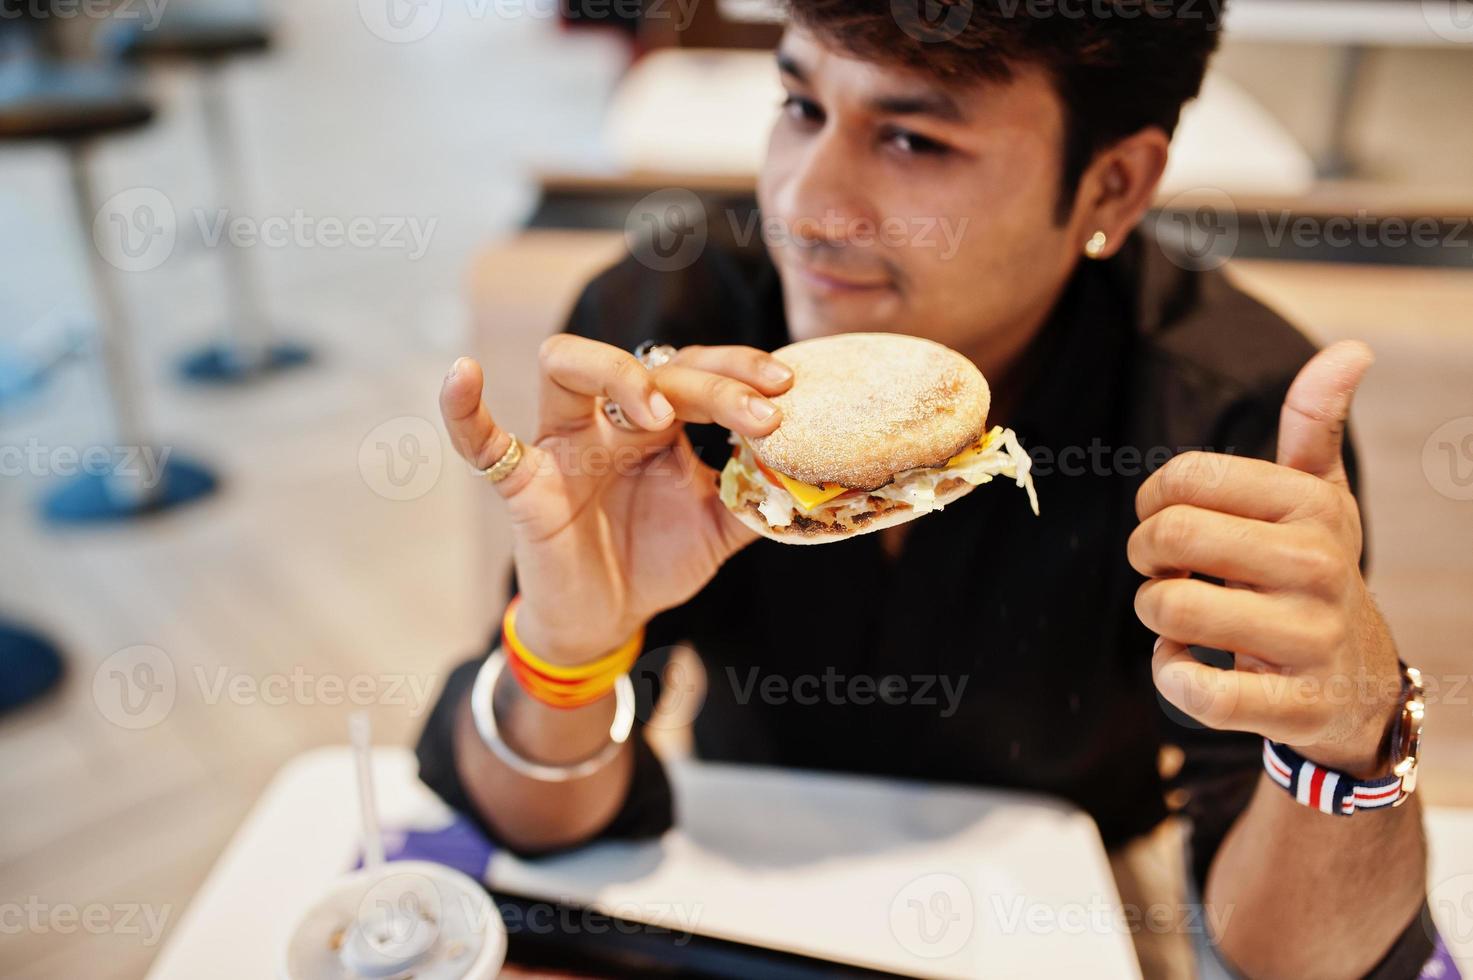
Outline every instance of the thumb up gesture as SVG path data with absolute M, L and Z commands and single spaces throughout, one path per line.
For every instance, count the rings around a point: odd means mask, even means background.
M 1148 579 L 1139 589 L 1134 607 L 1143 623 L 1160 636 L 1151 662 L 1155 683 L 1163 698 L 1208 727 L 1253 732 L 1289 745 L 1311 761 L 1364 778 L 1382 774 L 1384 738 L 1399 704 L 1400 678 L 1396 649 L 1359 571 L 1363 529 L 1342 461 L 1344 431 L 1353 396 L 1374 358 L 1369 348 L 1358 342 L 1341 342 L 1321 352 L 1302 369 L 1288 391 L 1281 415 L 1277 463 L 1201 452 L 1178 455 L 1149 478 L 1136 497 L 1140 524 L 1128 541 L 1131 565 Z M 1223 670 L 1199 663 L 1187 649 L 1195 645 L 1235 652 L 1235 669 Z

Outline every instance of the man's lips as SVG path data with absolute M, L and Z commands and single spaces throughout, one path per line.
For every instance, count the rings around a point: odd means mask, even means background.
M 809 287 L 821 292 L 832 293 L 849 293 L 887 289 L 892 287 L 893 282 L 887 277 L 862 276 L 840 270 L 822 269 L 794 261 L 790 266 L 794 273 L 804 281 Z

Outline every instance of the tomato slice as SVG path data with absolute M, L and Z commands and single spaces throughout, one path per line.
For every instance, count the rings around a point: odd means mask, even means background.
M 753 454 L 753 461 L 757 467 L 772 485 L 781 489 L 785 489 L 782 482 L 776 473 L 765 465 Z

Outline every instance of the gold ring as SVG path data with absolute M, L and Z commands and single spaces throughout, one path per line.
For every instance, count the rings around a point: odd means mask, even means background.
M 507 478 L 521 462 L 523 455 L 521 444 L 514 434 L 510 434 L 510 443 L 499 459 L 490 466 L 484 469 L 475 469 L 476 473 L 494 483 L 498 483 Z

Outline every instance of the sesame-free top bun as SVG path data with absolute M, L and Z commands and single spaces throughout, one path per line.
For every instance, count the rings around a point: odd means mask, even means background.
M 966 357 L 934 341 L 905 335 L 877 333 L 847 333 L 800 341 L 772 353 L 796 375 L 789 391 L 772 399 L 783 411 L 781 423 L 772 434 L 748 440 L 756 456 L 770 468 L 809 484 L 835 483 L 850 489 L 874 490 L 890 482 L 895 474 L 912 468 L 940 465 L 984 436 L 991 395 L 983 375 Z

